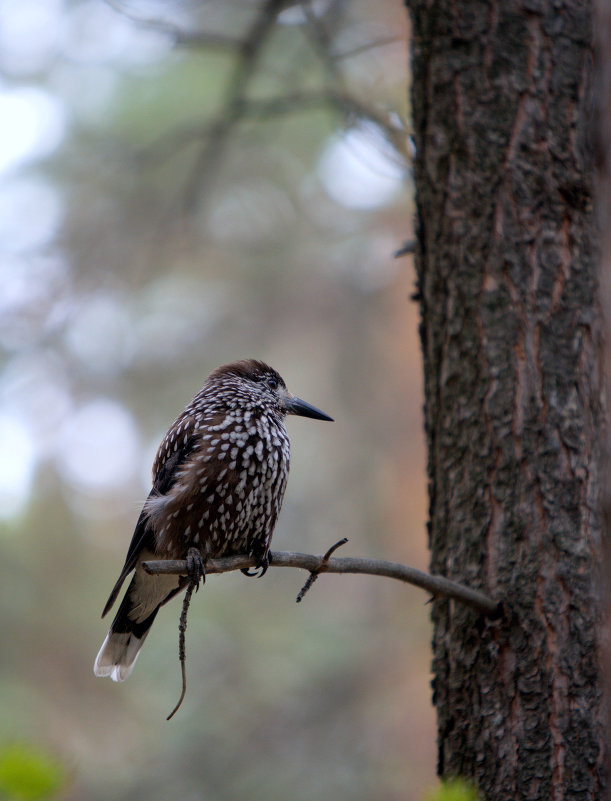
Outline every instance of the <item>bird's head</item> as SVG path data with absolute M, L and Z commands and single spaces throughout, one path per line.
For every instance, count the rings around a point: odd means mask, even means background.
M 218 367 L 209 377 L 208 382 L 230 382 L 239 394 L 249 396 L 252 402 L 257 405 L 271 407 L 283 415 L 290 414 L 326 421 L 333 421 L 333 419 L 315 407 L 293 395 L 287 390 L 285 382 L 277 371 L 261 361 L 251 359 L 247 359 Z

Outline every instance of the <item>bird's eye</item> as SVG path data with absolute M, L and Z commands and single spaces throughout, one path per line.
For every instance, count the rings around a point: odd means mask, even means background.
M 273 390 L 277 389 L 278 385 L 278 380 L 272 377 L 268 377 L 266 382 L 267 382 L 268 387 Z

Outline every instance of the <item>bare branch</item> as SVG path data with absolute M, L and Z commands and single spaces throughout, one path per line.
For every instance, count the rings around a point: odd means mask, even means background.
M 373 559 L 353 558 L 330 558 L 325 561 L 325 557 L 308 554 L 276 551 L 270 553 L 270 566 L 299 568 L 315 574 L 326 572 L 376 575 L 396 579 L 420 587 L 435 596 L 441 596 L 453 599 L 468 606 L 489 617 L 498 617 L 501 612 L 500 604 L 484 594 L 441 576 L 428 574 L 403 564 Z M 206 574 L 222 573 L 256 566 L 256 559 L 246 556 L 236 556 L 206 561 Z M 187 575 L 186 560 L 143 561 L 143 568 L 151 574 L 162 574 Z
M 241 46 L 241 40 L 214 33 L 208 33 L 203 31 L 189 32 L 170 22 L 154 18 L 146 17 L 136 14 L 115 0 L 106 0 L 107 4 L 117 12 L 131 21 L 167 36 L 175 45 L 194 46 L 217 47 L 224 49 L 235 49 Z
M 378 127 L 395 150 L 403 159 L 406 165 L 412 163 L 407 144 L 407 125 L 393 123 L 391 115 L 375 108 L 353 97 L 347 89 L 344 76 L 338 65 L 338 61 L 332 54 L 335 30 L 341 18 L 342 3 L 337 3 L 328 25 L 314 14 L 311 5 L 311 0 L 302 0 L 301 6 L 308 23 L 306 32 L 327 72 L 328 99 L 349 118 L 355 116 L 359 119 L 369 120 Z
M 275 24 L 278 13 L 282 10 L 285 0 L 266 0 L 245 37 L 242 41 L 238 50 L 238 60 L 227 93 L 227 98 L 223 111 L 215 123 L 210 126 L 207 140 L 194 166 L 186 195 L 186 209 L 192 209 L 198 198 L 205 194 L 205 185 L 212 183 L 229 140 L 229 135 L 236 124 L 244 115 L 247 104 L 246 95 L 248 86 L 255 73 L 255 68 L 268 36 Z
M 303 91 L 261 100 L 248 98 L 249 86 L 256 73 L 260 57 L 275 26 L 278 13 L 284 8 L 285 0 L 265 0 L 242 39 L 233 39 L 206 33 L 188 34 L 170 23 L 139 17 L 124 9 L 113 0 L 107 0 L 116 10 L 140 24 L 156 28 L 171 37 L 175 44 L 217 46 L 232 50 L 237 56 L 223 105 L 218 115 L 209 121 L 176 129 L 142 151 L 138 158 L 140 162 L 151 161 L 160 162 L 191 143 L 199 143 L 200 150 L 193 166 L 185 192 L 185 209 L 192 210 L 197 202 L 206 197 L 208 187 L 213 184 L 233 133 L 244 120 L 260 120 L 287 113 L 325 106 L 336 109 L 345 116 L 348 126 L 358 119 L 371 122 L 378 128 L 407 165 L 412 162 L 407 146 L 407 128 L 403 122 L 397 123 L 391 114 L 367 104 L 350 95 L 331 51 L 334 33 L 343 12 L 343 0 L 339 0 L 331 6 L 326 22 L 317 18 L 307 0 L 302 5 L 307 24 L 305 30 L 327 73 L 327 87 L 317 91 Z
M 326 87 L 318 91 L 300 91 L 262 100 L 249 98 L 249 87 L 257 71 L 262 54 L 275 27 L 278 14 L 285 8 L 286 0 L 264 0 L 246 32 L 238 39 L 204 31 L 189 33 L 170 22 L 137 15 L 116 0 L 105 0 L 118 12 L 140 25 L 163 32 L 176 45 L 211 47 L 219 47 L 235 54 L 235 61 L 223 105 L 219 113 L 208 121 L 177 128 L 140 152 L 136 159 L 140 162 L 161 162 L 186 146 L 196 142 L 199 148 L 184 194 L 184 209 L 191 212 L 198 202 L 205 202 L 209 187 L 214 183 L 233 134 L 245 120 L 261 120 L 291 112 L 326 106 L 345 115 L 347 126 L 361 119 L 373 123 L 382 133 L 406 166 L 411 164 L 412 158 L 407 145 L 407 125 L 396 115 L 374 107 L 351 96 L 338 65 L 340 60 L 350 56 L 351 52 L 333 55 L 333 43 L 344 12 L 345 0 L 332 0 L 322 19 L 312 11 L 311 0 L 302 0 L 301 5 L 306 22 L 304 30 L 325 70 Z
M 348 50 L 331 54 L 331 58 L 335 61 L 346 60 L 372 50 L 389 45 L 398 43 L 402 41 L 399 37 L 393 36 L 386 36 L 354 47 Z
M 403 158 L 407 165 L 411 164 L 411 157 L 406 146 L 407 138 L 406 130 L 392 122 L 390 118 L 374 108 L 347 94 L 323 91 L 299 92 L 268 99 L 236 101 L 232 125 L 226 130 L 244 120 L 264 120 L 272 117 L 326 106 L 342 110 L 349 119 L 367 120 L 377 126 L 394 148 Z M 190 125 L 175 130 L 141 151 L 139 158 L 142 162 L 151 161 L 159 163 L 175 154 L 177 150 L 196 141 L 217 140 L 221 128 L 225 129 L 227 122 L 223 116 L 213 123 Z

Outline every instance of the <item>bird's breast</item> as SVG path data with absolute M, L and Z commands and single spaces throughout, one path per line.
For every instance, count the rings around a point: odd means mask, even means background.
M 206 554 L 212 557 L 252 551 L 253 543 L 269 541 L 282 503 L 289 469 L 290 445 L 284 425 L 275 420 L 249 415 L 245 420 L 224 419 L 213 425 L 201 426 L 196 431 L 196 443 L 185 462 L 177 472 L 176 479 L 167 494 L 153 499 L 148 503 L 149 519 L 156 535 L 157 553 L 162 557 L 181 558 L 189 547 L 198 547 Z

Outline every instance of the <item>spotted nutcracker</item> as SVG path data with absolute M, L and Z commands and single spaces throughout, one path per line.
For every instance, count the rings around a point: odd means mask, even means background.
M 152 559 L 187 559 L 193 572 L 205 568 L 205 559 L 250 554 L 264 573 L 268 565 L 270 542 L 283 499 L 289 470 L 290 446 L 284 420 L 287 413 L 323 420 L 333 420 L 329 416 L 289 393 L 282 378 L 274 369 L 257 360 L 244 360 L 217 368 L 210 374 L 201 390 L 169 429 L 158 450 L 153 467 L 153 487 L 139 517 L 121 574 L 112 591 L 103 612 L 103 618 L 113 605 L 127 576 L 135 569 L 135 573 L 95 662 L 94 671 L 97 676 L 109 676 L 115 681 L 123 681 L 130 675 L 140 649 L 161 606 L 186 587 L 189 578 L 170 575 L 148 575 L 140 562 Z

